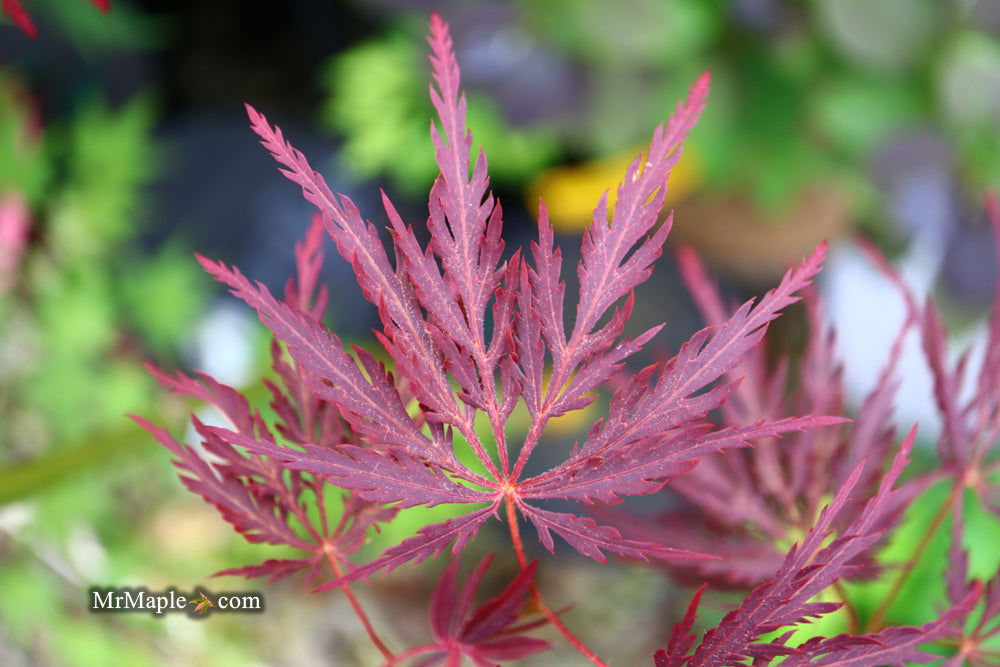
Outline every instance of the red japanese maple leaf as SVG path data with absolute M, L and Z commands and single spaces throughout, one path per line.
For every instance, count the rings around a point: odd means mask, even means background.
M 268 577 L 271 582 L 306 569 L 308 582 L 316 578 L 328 563 L 336 577 L 350 566 L 346 557 L 360 549 L 370 528 L 395 516 L 395 509 L 366 501 L 351 493 L 345 495 L 339 518 L 328 513 L 324 491 L 327 482 L 322 476 L 287 470 L 274 461 L 257 455 L 247 454 L 220 439 L 199 418 L 192 416 L 193 425 L 201 440 L 201 450 L 176 441 L 170 433 L 139 417 L 134 418 L 176 457 L 174 463 L 187 487 L 217 508 L 223 517 L 250 542 L 286 545 L 304 553 L 299 557 L 267 560 L 256 565 L 224 570 L 216 575 L 242 575 L 248 577 Z M 204 374 L 193 377 L 180 373 L 170 375 L 150 365 L 149 371 L 169 389 L 213 407 L 234 431 L 259 440 L 274 442 L 274 430 L 289 442 L 313 444 L 318 447 L 331 447 L 356 440 L 347 427 L 337 407 L 314 396 L 306 385 L 303 368 L 287 357 L 276 340 L 272 345 L 272 363 L 280 383 L 264 381 L 272 396 L 271 406 L 277 418 L 272 426 L 251 408 L 244 395 Z M 318 321 L 326 309 L 327 289 L 317 283 L 323 260 L 322 250 L 323 228 L 316 219 L 303 242 L 296 245 L 297 275 L 287 283 L 284 304 Z M 318 514 L 308 512 L 309 503 L 316 506 Z
M 435 589 L 430 606 L 430 624 L 435 642 L 415 647 L 396 656 L 388 665 L 402 664 L 411 659 L 420 658 L 416 663 L 422 667 L 443 664 L 449 667 L 460 665 L 464 657 L 478 667 L 493 667 L 500 660 L 511 660 L 526 657 L 548 649 L 552 646 L 548 641 L 523 634 L 546 623 L 545 619 L 518 623 L 536 569 L 534 561 L 520 572 L 500 594 L 474 609 L 472 605 L 481 582 L 491 563 L 492 556 L 486 556 L 469 575 L 461 589 L 457 584 L 459 559 L 455 559 L 443 573 Z
M 891 419 L 896 384 L 896 369 L 912 319 L 902 326 L 879 380 L 863 402 L 853 423 L 791 435 L 787 440 L 761 439 L 751 448 L 729 450 L 704 458 L 695 469 L 671 483 L 670 490 L 683 498 L 684 507 L 647 519 L 629 512 L 599 511 L 629 536 L 643 534 L 665 543 L 715 554 L 719 560 L 677 561 L 662 564 L 677 578 L 696 583 L 706 581 L 715 586 L 750 589 L 768 578 L 780 566 L 785 553 L 778 545 L 809 530 L 825 499 L 835 494 L 857 465 L 865 462 L 855 493 L 837 519 L 838 529 L 852 522 L 878 488 L 882 473 L 894 451 L 894 432 Z M 842 414 L 846 409 L 841 364 L 837 357 L 835 330 L 824 318 L 823 304 L 816 293 L 808 293 L 805 300 L 809 338 L 800 359 L 781 358 L 770 364 L 764 346 L 755 347 L 728 375 L 731 380 L 743 379 L 719 412 L 720 424 L 729 427 L 801 413 Z M 694 252 L 684 247 L 678 255 L 680 272 L 707 324 L 725 323 L 728 308 Z M 911 496 L 900 497 L 895 511 L 886 513 L 887 528 L 898 521 L 904 508 L 923 487 L 915 483 L 907 487 Z M 873 559 L 863 553 L 867 566 L 857 571 L 858 576 L 870 576 L 877 571 Z
M 948 364 L 948 337 L 934 301 L 929 298 L 919 314 L 925 355 L 933 376 L 935 397 L 943 425 L 938 445 L 938 454 L 943 468 L 951 473 L 957 485 L 971 489 L 988 510 L 1000 518 L 1000 489 L 990 480 L 1000 468 L 1000 456 L 997 451 L 1000 440 L 1000 269 L 998 269 L 985 346 L 978 370 L 970 369 L 968 351 L 953 365 Z M 995 194 L 991 193 L 986 196 L 985 208 L 993 230 L 997 260 L 1000 267 L 1000 205 Z M 963 403 L 966 380 L 972 374 L 972 392 Z M 914 298 L 907 294 L 911 304 Z
M 975 667 L 986 667 L 1000 663 L 1000 652 L 995 645 L 996 637 L 1000 636 L 1000 570 L 986 583 L 968 579 L 968 555 L 962 547 L 964 529 L 961 503 L 953 507 L 951 546 L 949 551 L 947 575 L 947 592 L 950 603 L 956 604 L 981 590 L 983 594 L 978 598 L 982 606 L 977 618 L 973 613 L 974 622 L 951 625 L 947 634 L 942 638 L 944 643 L 954 648 L 955 654 L 942 663 L 945 667 L 961 667 L 966 664 Z
M 917 432 L 913 429 L 899 450 L 877 490 L 858 515 L 830 543 L 825 544 L 838 517 L 844 511 L 864 472 L 864 462 L 858 464 L 801 542 L 790 549 L 775 575 L 749 593 L 739 608 L 727 614 L 717 626 L 706 631 L 699 642 L 691 631 L 702 590 L 695 595 L 683 620 L 672 631 L 668 646 L 654 654 L 656 667 L 718 667 L 741 664 L 768 665 L 778 657 L 787 656 L 782 664 L 791 666 L 850 665 L 858 666 L 923 664 L 939 657 L 920 650 L 921 646 L 946 636 L 964 619 L 980 594 L 979 586 L 975 586 L 961 597 L 938 619 L 919 627 L 894 627 L 866 635 L 842 635 L 832 638 L 816 637 L 795 648 L 785 645 L 793 632 L 788 632 L 769 642 L 759 640 L 762 635 L 800 624 L 838 609 L 842 604 L 815 601 L 816 595 L 837 581 L 851 576 L 858 567 L 858 556 L 875 546 L 883 538 L 887 516 L 893 514 L 901 499 L 911 495 L 907 484 L 894 488 L 906 464 Z
M 429 245 L 422 245 L 384 194 L 383 201 L 396 254 L 392 263 L 374 228 L 344 194 L 335 196 L 309 164 L 260 113 L 248 106 L 251 125 L 286 174 L 319 210 L 325 228 L 354 269 L 364 296 L 378 307 L 383 328 L 376 334 L 415 400 L 410 406 L 392 374 L 365 348 L 349 347 L 312 316 L 274 298 L 264 285 L 251 283 L 238 270 L 201 257 L 204 268 L 257 311 L 263 323 L 286 345 L 318 398 L 336 405 L 362 442 L 330 447 L 308 442 L 295 449 L 239 429 L 209 428 L 210 435 L 296 470 L 323 476 L 369 502 L 407 507 L 448 503 L 471 505 L 467 514 L 424 528 L 375 560 L 327 584 L 327 588 L 436 555 L 453 543 L 452 554 L 462 549 L 488 519 L 504 509 L 521 562 L 525 562 L 516 517 L 518 513 L 534 526 L 542 544 L 552 551 L 556 534 L 584 555 L 603 562 L 607 551 L 634 558 L 691 558 L 699 555 L 645 540 L 628 539 L 587 517 L 542 508 L 539 500 L 616 503 L 623 496 L 657 492 L 668 479 L 690 470 L 701 456 L 753 440 L 838 422 L 840 418 L 793 417 L 717 429 L 703 420 L 735 390 L 736 380 L 722 380 L 762 338 L 768 325 L 820 269 L 826 246 L 822 246 L 757 303 L 747 302 L 725 321 L 697 332 L 668 362 L 641 370 L 615 390 L 607 414 L 559 466 L 527 478 L 523 473 L 549 419 L 590 405 L 597 389 L 660 330 L 658 326 L 631 339 L 622 335 L 632 308 L 632 290 L 648 278 L 670 230 L 670 219 L 658 226 L 668 176 L 680 156 L 680 146 L 704 105 L 710 77 L 702 75 L 669 121 L 655 131 L 647 152 L 630 163 L 610 211 L 606 193 L 594 209 L 594 221 L 583 237 L 579 268 L 580 296 L 571 328 L 565 323 L 560 258 L 543 204 L 530 260 L 518 250 L 503 263 L 502 208 L 488 191 L 487 162 L 481 150 L 472 161 L 464 95 L 459 92 L 459 73 L 446 23 L 434 15 L 429 39 L 434 80 L 430 93 L 440 122 L 430 127 L 440 173 L 429 194 Z M 511 442 L 505 424 L 518 401 L 525 403 L 532 423 L 521 442 Z M 456 434 L 471 448 L 485 473 L 468 468 L 454 453 Z M 481 438 L 474 426 L 480 413 L 490 426 L 492 438 Z

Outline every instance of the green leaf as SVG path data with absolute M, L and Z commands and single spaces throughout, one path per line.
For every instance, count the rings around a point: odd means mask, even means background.
M 135 235 L 141 212 L 141 188 L 151 180 L 159 164 L 159 156 L 151 136 L 153 106 L 150 99 L 139 96 L 120 109 L 112 111 L 96 99 L 90 100 L 78 112 L 73 124 L 61 142 L 68 161 L 67 182 L 54 207 L 54 220 L 51 226 L 52 245 L 61 259 L 90 259 L 115 253 L 117 244 Z

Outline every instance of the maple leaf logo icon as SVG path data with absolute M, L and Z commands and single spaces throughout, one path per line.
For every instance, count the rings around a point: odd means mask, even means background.
M 192 599 L 187 603 L 196 605 L 193 611 L 197 614 L 204 614 L 208 612 L 209 608 L 214 608 L 216 605 L 205 592 L 199 591 L 199 596 Z

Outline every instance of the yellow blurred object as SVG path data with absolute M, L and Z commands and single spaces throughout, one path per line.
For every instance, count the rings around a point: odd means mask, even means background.
M 550 436 L 564 438 L 585 434 L 589 428 L 600 416 L 599 401 L 595 401 L 585 408 L 567 413 L 553 418 L 547 423 L 543 433 L 543 437 Z
M 539 175 L 528 187 L 528 209 L 533 210 L 538 204 L 539 196 L 543 199 L 547 207 L 551 224 L 558 230 L 564 232 L 583 232 L 592 221 L 594 207 L 604 191 L 608 189 L 609 211 L 613 210 L 619 184 L 628 166 L 639 153 L 640 148 L 632 148 L 612 156 L 577 165 L 555 167 Z M 669 179 L 667 206 L 671 206 L 695 190 L 701 182 L 701 174 L 696 153 L 687 147 Z
M 559 438 L 565 438 L 574 436 L 584 433 L 599 418 L 599 401 L 594 401 L 585 408 L 573 411 L 551 418 L 547 423 L 543 431 L 543 438 L 547 436 Z M 552 367 L 546 367 L 543 375 L 545 387 L 551 382 Z
M 150 536 L 157 551 L 171 558 L 177 558 L 181 556 L 196 557 L 217 551 L 233 541 L 235 536 L 226 523 L 220 520 L 215 510 L 209 505 L 191 499 L 184 502 L 177 501 L 172 505 L 162 508 L 152 520 Z

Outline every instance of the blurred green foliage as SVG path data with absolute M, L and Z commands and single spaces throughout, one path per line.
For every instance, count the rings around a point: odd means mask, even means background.
M 147 618 L 115 620 L 85 613 L 89 586 L 123 582 L 148 582 L 178 570 L 160 556 L 164 538 L 150 539 L 148 522 L 177 491 L 175 479 L 144 432 L 124 418 L 127 412 L 159 413 L 162 394 L 139 364 L 147 354 L 176 359 L 184 334 L 203 308 L 205 285 L 194 262 L 174 246 L 150 255 L 138 242 L 144 227 L 144 190 L 159 169 L 159 149 L 151 134 L 156 109 L 149 99 L 140 97 L 112 110 L 96 96 L 83 100 L 65 122 L 45 124 L 11 71 L 0 76 L 0 202 L 6 202 L 7 231 L 0 239 L 9 274 L 0 284 L 0 473 L 0 642 L 23 647 L 37 664 L 81 665 L 114 664 L 146 665 L 161 662 L 164 625 Z M 177 580 L 200 580 L 213 566 L 201 562 Z
M 85 103 L 68 126 L 44 131 L 31 140 L 22 114 L 21 125 L 3 129 L 15 142 L 28 143 L 27 149 L 13 148 L 20 169 L 0 182 L 0 192 L 21 192 L 30 203 L 32 236 L 24 255 L 18 280 L 1 298 L 5 314 L 4 341 L 23 348 L 15 374 L 3 378 L 4 410 L 14 427 L 0 436 L 5 451 L 15 459 L 36 457 L 47 446 L 57 446 L 118 422 L 126 412 L 150 408 L 154 392 L 138 362 L 141 350 L 175 351 L 185 324 L 194 320 L 203 305 L 195 265 L 174 250 L 150 259 L 136 245 L 142 214 L 141 191 L 156 171 L 157 150 L 150 137 L 153 109 L 148 100 L 138 99 L 113 112 L 94 99 Z M 33 423 L 40 437 L 25 439 L 17 424 Z M 3 105 L 9 110 L 15 106 L 8 93 Z
M 57 32 L 68 40 L 83 54 L 89 54 L 108 49 L 139 50 L 154 48 L 163 44 L 166 33 L 164 20 L 158 16 L 138 10 L 125 0 L 112 0 L 113 11 L 101 12 L 89 2 L 66 2 L 62 0 L 29 0 L 31 13 L 48 28 Z
M 49 163 L 44 159 L 44 145 L 33 136 L 38 131 L 32 126 L 26 94 L 11 74 L 0 74 L 0 154 L 4 159 L 0 160 L 0 186 L 3 190 L 20 193 L 32 205 L 38 205 L 42 202 L 50 175 Z
M 501 49 L 505 37 L 522 48 L 557 49 L 556 57 L 582 71 L 585 100 L 581 107 L 564 108 L 558 126 L 548 119 L 512 125 L 496 107 L 472 108 L 470 123 L 502 180 L 522 185 L 544 166 L 571 159 L 599 158 L 630 147 L 666 114 L 697 74 L 710 67 L 714 74 L 712 99 L 691 143 L 704 172 L 703 187 L 710 193 L 741 193 L 764 212 L 785 208 L 809 184 L 836 182 L 853 193 L 855 211 L 871 206 L 866 174 L 872 155 L 901 132 L 925 126 L 950 140 L 967 186 L 975 191 L 1000 182 L 1000 149 L 996 109 L 1000 94 L 1000 45 L 966 1 L 890 0 L 873 4 L 864 0 L 629 0 L 619 3 L 566 0 L 532 0 L 503 5 L 486 2 L 470 3 L 455 13 L 468 24 L 491 7 L 506 6 L 509 16 L 477 31 L 494 40 L 486 51 Z M 422 24 L 401 11 L 387 34 L 333 57 L 325 80 L 330 94 L 323 117 L 346 138 L 346 158 L 365 175 L 381 171 L 409 190 L 432 179 L 425 120 L 430 114 L 424 85 L 425 62 L 417 49 Z M 486 86 L 476 99 L 505 95 Z M 541 66 L 530 60 L 523 68 Z
M 332 60 L 325 74 L 325 85 L 330 93 L 323 110 L 323 122 L 343 133 L 346 139 L 341 153 L 362 177 L 385 172 L 410 195 L 426 189 L 437 174 L 428 121 L 433 114 L 423 76 L 425 56 L 418 43 L 395 30 L 384 37 L 365 43 Z M 476 141 L 489 154 L 491 177 L 501 182 L 522 181 L 549 162 L 555 154 L 556 138 L 544 127 L 524 129 L 510 127 L 488 100 L 469 98 L 468 121 L 476 130 Z

